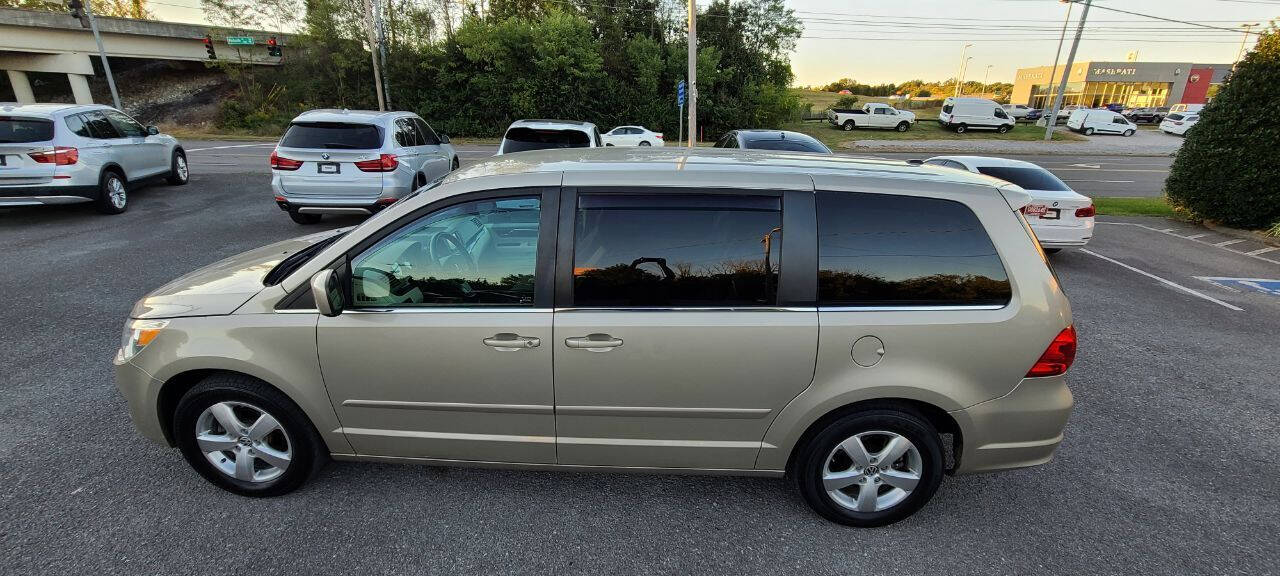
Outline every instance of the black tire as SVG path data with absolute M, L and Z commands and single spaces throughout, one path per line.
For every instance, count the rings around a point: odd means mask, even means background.
M 119 214 L 125 212 L 128 208 L 128 192 L 127 183 L 121 174 L 113 169 L 108 169 L 100 175 L 99 194 L 94 205 L 98 211 L 104 214 Z M 115 198 L 114 194 L 120 194 L 119 199 Z
M 1001 124 L 997 129 L 997 132 L 1001 134 L 1007 133 L 1010 129 L 1010 125 L 1005 125 Z
M 258 380 L 244 375 L 223 373 L 210 376 L 197 384 L 180 399 L 174 412 L 172 435 L 188 463 L 208 481 L 226 490 L 243 496 L 260 497 L 279 496 L 295 490 L 321 469 L 328 459 L 326 447 L 306 415 L 286 396 L 274 388 Z M 200 416 L 208 407 L 221 402 L 237 402 L 261 409 L 276 419 L 292 453 L 289 464 L 278 477 L 264 482 L 253 482 L 236 479 L 217 470 L 196 443 L 196 427 Z
M 944 470 L 943 453 L 937 430 L 928 420 L 910 408 L 899 405 L 886 404 L 869 407 L 847 415 L 829 424 L 798 449 L 794 459 L 794 478 L 805 501 L 820 515 L 834 522 L 857 527 L 874 527 L 888 525 L 908 517 L 925 505 L 940 486 Z M 859 512 L 840 505 L 824 490 L 822 476 L 828 465 L 828 458 L 840 443 L 858 434 L 871 431 L 885 431 L 903 436 L 914 444 L 921 458 L 921 473 L 915 488 L 901 501 L 884 510 L 869 512 Z M 883 485 L 876 483 L 876 491 Z
M 410 192 L 415 191 L 421 187 L 426 183 L 426 176 L 420 173 L 416 174 Z
M 843 131 L 852 131 L 856 126 L 854 120 L 846 120 L 842 126 Z
M 295 223 L 303 225 L 311 225 L 319 223 L 322 218 L 321 214 L 300 213 L 295 209 L 291 209 L 289 212 L 290 217 Z
M 638 146 L 645 147 L 650 147 L 651 143 L 647 141 L 641 141 L 638 145 Z
M 1087 136 L 1092 136 L 1094 133 L 1094 129 L 1090 128 L 1086 128 L 1082 130 L 1082 133 Z
M 1131 129 L 1132 130 L 1126 130 L 1123 134 L 1123 136 L 1128 137 L 1130 137 L 1134 135 L 1135 131 Z
M 186 185 L 189 181 L 189 167 L 183 150 L 175 150 L 171 159 L 171 170 L 169 175 L 166 179 L 167 183 L 171 185 Z M 181 170 L 179 165 L 181 163 Z
M 955 131 L 958 135 L 959 134 L 965 133 L 967 130 L 967 125 L 965 124 L 959 124 L 955 127 Z
M 909 130 L 910 126 L 909 122 L 903 121 L 898 124 L 895 128 L 897 132 L 905 132 Z
M 461 167 L 460 166 L 460 161 L 458 157 L 454 157 L 452 161 L 451 167 L 451 171 L 456 170 Z

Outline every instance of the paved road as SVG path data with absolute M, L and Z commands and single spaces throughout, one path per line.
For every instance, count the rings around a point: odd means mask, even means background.
M 1160 196 L 1172 161 L 1170 157 L 1144 157 L 1065 155 L 999 155 L 1005 157 L 1028 161 L 1046 168 L 1068 183 L 1075 190 L 1087 196 Z M 193 169 L 203 168 L 206 172 L 221 173 L 240 173 L 246 171 L 268 175 L 267 155 L 274 144 L 214 141 L 188 141 L 183 144 L 190 150 Z M 493 156 L 494 146 L 458 146 L 459 157 L 464 164 Z M 847 155 L 900 159 L 923 159 L 936 154 L 912 153 L 851 154 Z
M 1222 288 L 1196 276 L 1280 278 L 1280 263 L 1213 245 L 1206 231 L 1149 219 L 1102 224 L 1088 252 L 1063 252 L 1054 259 L 1082 337 L 1081 353 L 1069 379 L 1078 401 L 1057 460 L 1046 466 L 1003 474 L 948 478 L 933 501 L 912 519 L 884 529 L 856 530 L 830 524 L 811 513 L 798 495 L 781 480 L 627 474 L 548 473 L 362 464 L 332 464 L 309 486 L 287 497 L 261 501 L 221 493 L 191 471 L 176 451 L 149 444 L 135 432 L 113 383 L 110 360 L 130 305 L 145 292 L 202 264 L 303 231 L 271 204 L 261 171 L 218 170 L 193 152 L 193 182 L 184 188 L 158 187 L 137 191 L 127 214 L 107 217 L 78 206 L 0 212 L 0 293 L 5 294 L 0 351 L 0 544 L 4 574 L 424 573 L 1107 574 L 1268 574 L 1280 564 L 1280 442 L 1275 433 L 1280 411 L 1279 296 Z M 334 219 L 324 226 L 347 225 L 357 220 Z

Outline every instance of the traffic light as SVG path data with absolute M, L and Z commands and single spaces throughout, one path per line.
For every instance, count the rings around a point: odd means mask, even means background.
M 279 45 L 275 36 L 270 36 L 267 41 L 268 51 L 269 56 L 274 57 L 282 57 L 282 49 Z
M 73 17 L 78 19 L 84 28 L 90 28 L 90 24 L 87 12 L 85 10 L 82 0 L 69 0 L 67 3 L 68 10 Z
M 206 34 L 207 35 L 203 38 L 203 42 L 208 56 L 208 59 L 213 60 L 217 59 L 212 39 L 210 35 Z

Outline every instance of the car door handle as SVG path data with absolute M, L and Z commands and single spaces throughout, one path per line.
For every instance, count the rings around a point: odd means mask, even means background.
M 482 340 L 483 344 L 501 351 L 517 351 L 523 349 L 539 347 L 540 343 L 540 339 L 535 337 L 526 337 L 511 333 L 500 333 Z
M 566 338 L 565 343 L 568 348 L 575 349 L 584 349 L 591 352 L 607 352 L 614 348 L 621 347 L 624 343 L 622 339 L 615 338 L 607 334 L 596 333 L 581 337 L 574 337 Z

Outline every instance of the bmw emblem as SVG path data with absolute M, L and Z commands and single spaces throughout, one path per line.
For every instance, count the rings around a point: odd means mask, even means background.
M 322 155 L 321 156 L 323 160 L 329 160 L 330 158 L 330 154 L 328 153 L 322 153 Z

